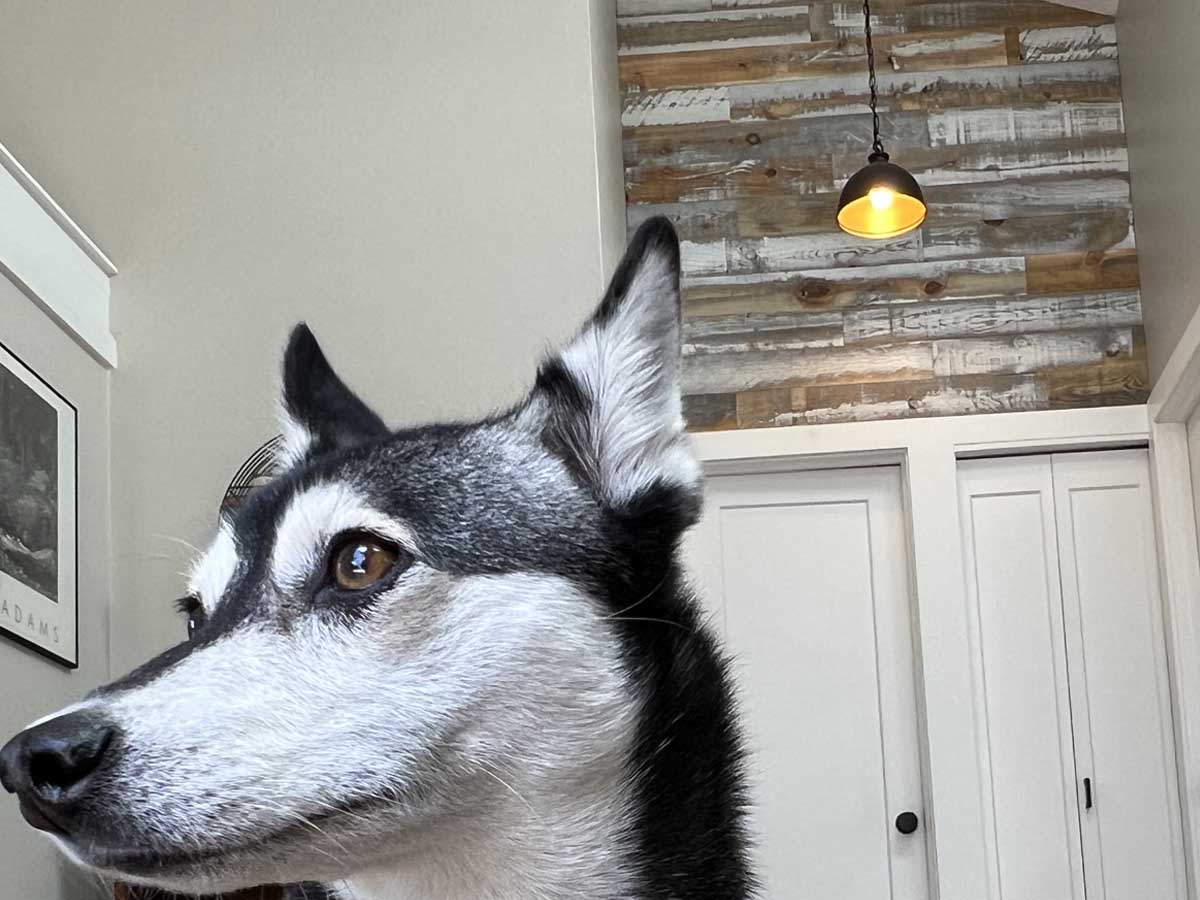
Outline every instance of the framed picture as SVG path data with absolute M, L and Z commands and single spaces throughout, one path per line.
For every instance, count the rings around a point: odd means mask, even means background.
M 77 618 L 77 414 L 75 407 L 6 347 L 0 343 L 0 633 L 72 669 L 78 665 Z

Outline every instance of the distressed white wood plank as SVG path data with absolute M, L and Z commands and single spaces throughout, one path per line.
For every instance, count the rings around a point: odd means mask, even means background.
M 787 314 L 754 314 L 715 316 L 689 319 L 684 323 L 683 336 L 685 341 L 693 341 L 700 338 L 753 333 L 767 334 L 778 331 L 835 327 L 841 329 L 843 316 L 837 312 L 803 312 Z
M 845 2 L 834 2 L 831 7 L 830 20 L 835 31 L 841 34 L 862 34 L 864 30 L 863 10 L 861 3 Z M 892 23 L 882 21 L 877 12 L 872 18 L 872 30 L 875 35 L 892 34 L 902 30 Z
M 713 10 L 730 9 L 745 9 L 795 5 L 789 0 L 712 0 Z
M 685 276 L 699 276 L 726 272 L 728 268 L 726 241 L 722 239 L 717 241 L 703 242 L 681 241 L 681 267 Z
M 617 0 L 616 9 L 618 18 L 623 18 L 675 13 L 691 13 L 726 10 L 776 7 L 783 6 L 797 6 L 792 0 Z
M 940 340 L 933 343 L 934 373 L 939 376 L 986 374 L 1021 374 L 1067 366 L 1094 365 L 1109 359 L 1133 353 L 1133 335 L 1130 329 L 1093 333 L 1060 333 L 1021 335 L 1009 338 Z
M 871 143 L 871 120 L 869 112 L 863 115 L 808 118 L 800 128 L 790 121 L 771 123 L 740 123 L 718 122 L 665 132 L 631 132 L 624 138 L 624 159 L 628 173 L 639 168 L 709 164 L 727 164 L 749 160 L 762 160 L 783 158 L 808 159 L 854 151 L 866 152 Z M 924 111 L 881 114 L 881 130 L 897 146 L 925 146 L 929 139 Z
M 847 341 L 881 340 L 885 339 L 914 340 L 981 335 L 1021 334 L 1070 330 L 1092 330 L 1135 327 L 1141 324 L 1142 316 L 1139 294 L 1136 290 L 1068 295 L 1059 297 L 1044 296 L 973 300 L 847 311 L 845 328 Z
M 798 424 L 827 424 L 843 422 L 860 422 L 921 416 L 947 416 L 1043 409 L 1049 401 L 1045 387 L 1032 378 L 1025 378 L 1002 390 L 986 387 L 970 388 L 944 382 L 932 388 L 920 386 L 905 398 L 869 398 L 796 412 L 779 414 L 773 424 L 779 426 Z
M 774 6 L 746 5 L 742 8 L 724 9 L 713 9 L 714 4 L 710 3 L 707 10 L 691 10 L 644 14 L 637 18 L 636 25 L 647 25 L 669 23 L 712 22 L 739 22 L 791 17 L 808 13 L 809 5 L 792 3 Z M 618 16 L 618 25 L 627 24 L 623 21 L 623 17 Z M 675 4 L 678 0 L 670 0 L 671 5 Z
M 735 393 L 784 384 L 853 383 L 880 381 L 914 380 L 933 377 L 932 346 L 927 343 L 912 342 L 883 347 L 850 347 L 804 350 L 754 351 L 742 353 L 697 354 L 686 357 L 683 362 L 683 391 L 684 395 Z
M 835 312 L 814 312 L 810 313 L 726 315 L 687 319 L 683 325 L 682 346 L 684 356 L 696 353 L 740 353 L 755 350 L 779 349 L 786 350 L 844 346 L 842 314 Z
M 707 41 L 694 41 L 683 44 L 662 44 L 623 48 L 620 52 L 620 56 L 630 56 L 666 53 L 683 50 L 694 51 L 727 49 L 736 47 L 773 46 L 808 42 L 811 38 L 810 32 L 797 30 L 786 34 L 742 37 Z
M 1016 148 L 1000 148 L 977 153 L 955 165 L 928 169 L 918 165 L 906 166 L 923 185 L 934 185 L 1008 181 L 1015 178 L 1041 179 L 1075 175 L 1127 173 L 1130 166 L 1126 146 L 1077 146 L 1042 149 L 1035 145 L 1027 150 Z M 840 190 L 849 175 L 834 180 Z M 1124 187 L 1125 199 L 1114 202 L 1128 204 L 1128 184 Z M 905 160 L 901 153 L 896 153 L 896 161 L 904 165 Z M 1109 185 L 1115 188 L 1118 178 Z
M 892 312 L 889 306 L 877 306 L 868 308 L 848 310 L 844 318 L 844 337 L 846 342 L 851 343 L 873 342 L 889 339 L 892 335 Z
M 729 272 L 790 271 L 796 269 L 841 266 L 871 265 L 919 260 L 923 244 L 920 231 L 895 238 L 875 241 L 854 238 L 839 232 L 781 237 L 770 237 L 728 242 Z
M 967 108 L 932 111 L 928 116 L 929 141 L 932 147 L 990 143 L 1037 143 L 1066 138 L 1084 138 L 1124 133 L 1123 106 L 1120 101 L 1100 101 L 1092 103 L 1061 102 L 1032 107 Z
M 1020 54 L 1023 62 L 1030 63 L 1060 62 L 1089 59 L 1117 59 L 1118 54 L 1116 29 L 1114 23 L 1095 26 L 1070 26 L 1034 29 L 1021 32 L 1019 38 Z
M 922 0 L 900 0 L 881 7 L 877 5 L 872 11 L 872 29 L 875 34 L 892 33 L 896 31 L 955 30 L 978 27 L 983 24 L 1003 24 L 1007 4 L 996 0 L 941 0 L 935 3 Z M 863 31 L 862 5 L 852 0 L 836 0 L 832 4 L 832 25 L 839 34 L 859 34 Z M 1114 11 L 1102 14 L 1115 15 L 1116 0 L 1048 0 L 1044 6 L 1060 5 L 1095 11 L 1099 6 L 1112 7 Z M 1027 4 L 1026 8 L 1037 6 L 1037 2 Z
M 616 0 L 616 11 L 618 18 L 647 16 L 670 13 L 684 13 L 707 12 L 712 10 L 713 6 L 712 0 Z
M 618 31 L 619 55 L 624 56 L 742 47 L 802 43 L 810 41 L 811 35 L 807 27 L 808 6 L 792 4 L 779 6 L 674 12 L 662 14 L 649 14 L 627 18 L 618 17 Z M 769 34 L 733 34 L 729 36 L 666 42 L 645 41 L 647 34 L 653 34 L 656 26 L 662 31 L 669 30 L 670 25 L 684 25 L 729 24 L 731 33 L 735 26 L 742 23 L 768 22 L 772 20 L 779 22 L 795 21 L 795 25 L 786 30 L 778 27 L 767 29 Z
M 964 54 L 993 52 L 1003 61 L 1006 47 L 1005 34 L 999 30 L 942 35 L 925 33 L 910 39 L 898 38 L 889 42 L 887 48 L 887 57 L 893 69 L 905 69 L 908 62 L 941 54 L 960 53 Z
M 927 196 L 932 214 L 942 217 L 969 216 L 988 219 L 1043 215 L 1058 212 L 1078 212 L 1127 208 L 1131 205 L 1129 180 L 1124 174 L 1107 174 L 1095 177 L 1058 178 L 1052 177 L 1035 177 L 1020 170 L 994 173 L 999 177 L 1007 175 L 1008 180 L 974 179 L 948 182 L 949 173 L 933 173 L 933 177 L 917 176 L 921 183 L 931 188 L 945 184 L 953 185 L 968 184 L 972 186 L 954 190 L 928 191 Z
M 1056 215 L 1013 219 L 996 223 L 963 221 L 929 221 L 923 228 L 923 258 L 930 260 L 1011 255 L 1047 254 L 1092 251 L 1113 251 L 1133 248 L 1132 213 L 1128 208 L 1115 208 L 1072 216 Z
M 1103 205 L 1129 205 L 1129 155 L 1122 139 L 1105 144 L 1035 145 L 993 144 L 941 151 L 934 154 L 917 150 L 908 155 L 899 148 L 893 155 L 893 161 L 905 167 L 925 188 L 928 198 L 930 186 L 979 185 L 980 196 L 993 196 L 999 201 L 1003 192 L 1026 194 L 1020 201 L 1037 210 L 1061 208 L 1061 200 L 1078 201 L 1081 209 L 1095 209 Z M 833 185 L 838 191 L 862 166 L 862 157 L 852 154 L 834 159 Z M 1038 185 L 1055 186 L 1054 198 L 1040 192 Z M 1005 215 L 1022 215 L 1019 207 Z M 1089 184 L 1097 187 L 1096 193 L 1088 189 Z M 931 205 L 938 199 L 930 197 Z
M 682 355 L 685 357 L 714 354 L 735 356 L 754 351 L 787 350 L 801 350 L 813 348 L 836 348 L 845 346 L 845 342 L 841 335 L 813 336 L 798 330 L 789 334 L 766 334 L 740 341 L 721 340 L 723 341 L 689 342 L 682 344 Z
M 726 122 L 730 120 L 730 106 L 727 87 L 651 92 L 641 95 L 632 95 L 627 99 L 622 112 L 622 126 L 629 127 L 656 125 L 675 125 L 708 122 Z
M 998 257 L 996 258 L 947 260 L 927 262 L 907 262 L 875 265 L 867 267 L 815 268 L 779 272 L 765 272 L 722 275 L 692 279 L 689 285 L 700 286 L 737 285 L 771 285 L 809 277 L 834 282 L 858 281 L 868 277 L 881 282 L 908 278 L 935 281 L 945 284 L 951 282 L 950 273 L 970 271 L 997 274 L 1020 274 L 1026 270 L 1023 257 Z M 940 299 L 956 299 L 951 290 L 938 295 Z M 922 298 L 913 298 L 914 303 Z
M 923 94 L 936 96 L 939 92 L 955 90 L 1002 95 L 1017 90 L 1040 90 L 1043 86 L 1053 83 L 1087 86 L 1119 83 L 1119 70 L 1116 60 L 1088 60 L 1075 62 L 1049 63 L 1033 66 L 1002 66 L 931 72 L 881 72 L 878 77 L 880 108 L 886 110 L 901 106 L 910 98 L 914 101 Z M 817 78 L 729 86 L 728 93 L 734 119 L 760 121 L 755 111 L 766 104 L 781 108 L 794 100 L 798 106 L 809 105 L 810 109 L 798 108 L 778 117 L 797 118 L 859 113 L 869 109 L 861 73 L 855 73 Z

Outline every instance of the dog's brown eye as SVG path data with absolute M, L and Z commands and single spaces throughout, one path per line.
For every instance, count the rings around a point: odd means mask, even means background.
M 399 558 L 399 551 L 393 546 L 369 536 L 357 536 L 344 541 L 335 551 L 332 561 L 332 575 L 338 587 L 344 590 L 360 590 L 374 585 L 392 572 Z

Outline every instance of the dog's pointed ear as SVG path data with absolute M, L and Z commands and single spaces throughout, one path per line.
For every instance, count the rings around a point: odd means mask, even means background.
M 629 507 L 654 486 L 681 490 L 692 498 L 701 478 L 683 423 L 680 390 L 680 248 L 675 230 L 666 218 L 653 218 L 642 225 L 635 234 L 598 309 L 576 337 L 560 354 L 548 360 L 540 369 L 533 397 L 543 397 L 550 407 L 543 428 L 544 438 L 594 490 L 600 499 L 615 508 Z
M 302 322 L 292 330 L 284 355 L 282 369 L 283 387 L 280 406 L 280 417 L 284 440 L 280 455 L 285 468 L 311 457 L 364 442 L 388 434 L 386 425 L 341 379 L 333 370 L 308 326 Z

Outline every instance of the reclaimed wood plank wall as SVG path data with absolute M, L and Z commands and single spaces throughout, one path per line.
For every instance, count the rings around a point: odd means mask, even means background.
M 676 222 L 684 241 L 684 404 L 691 428 L 714 429 L 1138 403 L 1149 394 L 1114 24 L 1110 18 L 1037 0 L 875 0 L 872 5 L 883 137 L 888 150 L 923 185 L 930 213 L 922 230 L 892 240 L 866 241 L 844 235 L 834 225 L 838 191 L 867 155 L 871 142 L 861 4 L 853 2 L 762 0 L 617 0 L 628 224 L 662 213 Z

